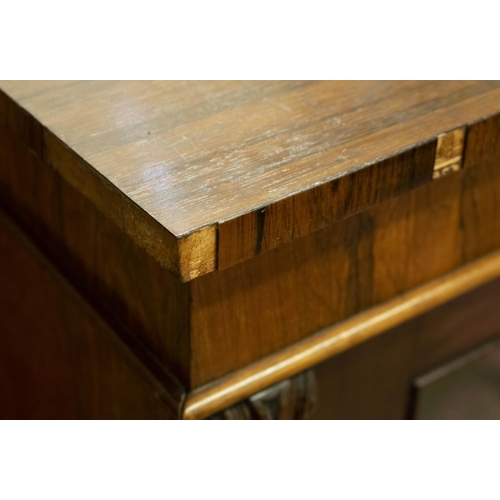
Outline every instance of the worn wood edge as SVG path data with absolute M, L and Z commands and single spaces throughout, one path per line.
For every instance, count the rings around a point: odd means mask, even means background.
M 218 229 L 218 225 L 211 225 L 194 232 L 179 240 L 180 266 L 180 275 L 183 281 L 186 282 L 208 273 L 214 271 L 216 266 L 216 254 Z
M 437 138 L 436 154 L 435 158 L 433 174 L 433 179 L 441 178 L 442 177 L 458 171 L 462 168 L 465 149 L 465 143 L 467 131 L 467 127 L 461 127 L 440 135 Z
M 369 209 L 386 200 L 403 194 L 422 185 L 432 182 L 437 136 L 413 144 L 384 156 L 376 158 L 372 161 L 353 166 L 349 170 L 324 179 L 323 181 L 284 197 L 275 200 L 271 203 L 248 212 L 242 213 L 230 219 L 218 221 L 219 235 L 217 259 L 217 270 L 223 270 L 297 239 L 334 224 Z M 374 196 L 375 200 L 357 208 L 351 207 L 346 210 L 330 210 L 326 213 L 313 215 L 309 213 L 307 217 L 311 227 L 304 231 L 297 222 L 300 218 L 299 214 L 304 206 L 313 206 L 318 204 L 318 198 L 322 198 L 325 192 L 330 199 L 332 191 L 337 190 L 337 184 L 342 183 L 358 186 L 354 180 L 363 175 L 374 173 L 373 177 L 378 178 L 377 169 L 390 162 L 396 163 L 407 155 L 418 154 L 427 147 L 433 150 L 426 165 L 427 175 L 420 175 L 420 179 L 411 187 L 401 189 L 402 186 L 391 186 L 394 192 L 380 196 Z M 271 244 L 263 245 L 265 231 L 264 227 L 273 211 L 278 214 L 279 223 L 273 221 L 273 226 L 281 226 L 280 236 Z M 238 241 L 230 241 L 226 234 L 235 229 L 239 230 Z M 235 245 L 238 257 L 231 257 L 223 250 Z M 408 174 L 401 164 L 400 171 L 403 177 Z M 382 185 L 377 191 L 381 194 L 386 186 Z M 252 251 L 246 248 L 251 241 Z M 282 209 L 288 204 L 287 210 Z M 277 219 L 272 214 L 271 219 Z
M 500 251 L 497 251 L 441 277 L 431 281 L 381 305 L 371 308 L 340 323 L 334 325 L 244 368 L 188 393 L 183 413 L 183 419 L 203 419 L 265 388 L 311 367 L 436 307 L 500 276 Z
M 123 193 L 112 183 L 72 150 L 61 140 L 4 91 L 0 88 L 0 125 L 3 121 L 11 133 L 15 134 L 39 157 L 58 171 L 73 187 L 81 192 L 107 217 L 115 223 L 134 241 L 161 265 L 185 282 L 190 281 L 205 274 L 230 267 L 259 254 L 259 252 L 231 261 L 228 266 L 221 263 L 219 248 L 227 242 L 221 240 L 221 227 L 241 220 L 246 217 L 256 218 L 250 223 L 256 225 L 256 231 L 258 235 L 267 209 L 286 200 L 292 204 L 302 196 L 310 194 L 314 197 L 314 190 L 340 178 L 347 177 L 392 158 L 414 150 L 426 143 L 437 142 L 440 137 L 454 131 L 446 131 L 428 139 L 408 146 L 391 154 L 364 164 L 356 166 L 339 176 L 331 177 L 311 187 L 289 195 L 266 206 L 238 215 L 232 219 L 218 221 L 211 225 L 198 228 L 189 234 L 175 235 Z M 292 229 L 293 237 L 265 250 L 270 250 L 282 244 L 299 238 L 375 206 L 377 202 L 368 205 L 361 210 L 327 220 L 319 221 L 307 232 L 296 232 Z M 459 163 L 455 163 L 447 168 L 437 169 L 435 164 L 430 176 L 424 183 L 456 171 L 462 168 L 468 141 L 463 140 L 464 149 Z M 455 130 L 462 129 L 466 136 L 470 127 L 500 116 L 497 112 L 459 126 Z M 406 190 L 394 192 L 390 197 L 396 197 L 411 189 L 418 187 L 421 183 Z M 241 238 L 253 238 L 255 234 L 247 235 L 242 234 Z M 293 219 L 294 214 L 285 214 L 288 219 Z M 36 131 L 43 131 L 41 140 Z M 249 224 L 245 222 L 242 227 Z
M 56 267 L 18 226 L 12 218 L 0 209 L 0 222 L 6 229 L 30 254 L 58 283 L 64 289 L 67 296 L 72 297 L 82 306 L 85 315 L 91 317 L 95 322 L 104 323 L 106 328 L 117 340 L 128 354 L 129 362 L 138 363 L 143 367 L 142 373 L 147 377 L 148 382 L 159 398 L 168 408 L 174 418 L 178 419 L 182 418 L 182 410 L 185 402 L 186 392 L 184 387 L 142 343 L 122 324 L 117 324 L 116 320 L 110 321 L 94 308 L 94 304 L 88 301 L 64 276 Z M 116 334 L 118 329 L 121 335 Z
M 101 174 L 6 93 L 0 89 L 0 126 L 4 126 L 8 132 L 18 139 L 36 155 L 42 162 L 55 170 L 74 188 L 83 194 L 102 214 L 113 222 L 162 266 L 180 278 L 183 283 L 205 274 L 214 271 L 216 266 L 216 243 L 217 225 L 205 226 L 187 235 L 175 235 L 166 228 L 122 192 L 111 182 Z
M 52 133 L 46 129 L 46 137 L 48 163 L 71 185 L 89 199 L 91 203 L 122 230 L 162 266 L 178 277 L 183 282 L 187 282 L 197 277 L 215 270 L 217 241 L 216 243 L 217 225 L 203 227 L 189 234 L 176 236 L 135 203 Z M 62 165 L 69 165 L 66 170 Z M 110 205 L 113 209 L 109 210 Z
M 250 212 L 239 214 L 231 219 L 219 221 L 219 233 L 217 259 L 217 270 L 223 270 L 262 253 L 273 249 L 280 245 L 304 236 L 371 208 L 388 199 L 397 197 L 422 185 L 444 176 L 454 173 L 467 166 L 465 161 L 468 142 L 467 137 L 470 129 L 500 119 L 500 113 L 496 112 L 447 130 L 425 140 L 410 145 L 402 149 L 364 164 L 356 166 L 339 175 L 328 178 L 322 182 L 311 187 L 274 201 L 268 205 L 262 206 Z M 348 211 L 342 214 L 331 214 L 326 217 L 322 215 L 318 220 L 312 220 L 313 224 L 309 231 L 303 232 L 294 224 L 299 203 L 295 203 L 301 198 L 309 198 L 311 203 L 315 202 L 315 194 L 318 190 L 325 187 L 338 180 L 347 180 L 370 168 L 376 167 L 387 161 L 396 160 L 406 154 L 414 152 L 428 144 L 435 144 L 435 155 L 429 167 L 429 175 L 422 176 L 419 182 L 402 189 L 396 185 L 394 191 L 378 198 L 357 210 Z M 283 223 L 293 224 L 286 232 L 293 236 L 284 238 L 280 235 L 279 244 L 268 246 L 264 249 L 262 245 L 262 239 L 264 231 L 264 224 L 270 210 L 284 202 L 289 202 L 293 210 L 282 214 Z M 224 249 L 236 245 L 234 254 L 239 256 L 226 259 Z M 238 241 L 227 241 L 226 231 L 230 232 L 236 229 Z M 449 151 L 442 149 L 443 140 L 447 140 L 455 138 Z M 246 248 L 249 242 L 255 247 L 255 251 L 248 252 Z M 257 235 L 257 243 L 253 242 Z

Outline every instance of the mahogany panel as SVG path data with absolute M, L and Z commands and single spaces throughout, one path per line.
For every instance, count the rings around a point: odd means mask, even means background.
M 315 368 L 317 391 L 315 412 L 309 417 L 313 419 L 403 419 L 407 417 L 411 394 L 411 369 L 415 344 L 414 336 L 401 330 L 395 332 L 387 332 L 353 348 L 321 364 Z
M 471 292 L 459 298 L 416 319 L 413 324 L 412 328 L 419 333 L 419 342 L 414 354 L 413 370 L 414 376 L 419 376 L 444 364 L 453 361 L 457 356 L 465 354 L 479 345 L 486 342 L 495 335 L 500 334 L 500 311 L 498 307 L 500 300 L 500 280 L 497 279 L 481 287 L 475 292 Z
M 140 349 L 136 345 L 133 352 L 14 226 L 0 212 L 0 419 L 72 419 L 76 418 L 109 419 L 155 418 L 165 419 L 178 418 L 184 395 L 183 390 L 164 371 L 160 380 L 140 362 Z
M 500 115 L 493 115 L 484 120 L 480 120 L 470 125 L 469 127 L 464 165 L 465 168 L 487 163 L 491 161 L 495 162 L 500 154 Z
M 209 274 L 191 282 L 192 305 L 191 313 L 192 357 L 191 379 L 193 387 L 198 387 L 242 367 L 367 308 L 395 297 L 406 291 L 455 269 L 500 247 L 500 169 L 489 163 L 465 169 L 434 181 L 347 219 L 225 270 Z

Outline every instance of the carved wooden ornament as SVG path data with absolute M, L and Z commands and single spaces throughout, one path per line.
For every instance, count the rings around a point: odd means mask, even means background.
M 264 390 L 252 396 L 248 399 L 232 406 L 210 417 L 213 420 L 239 420 L 243 419 L 266 420 L 295 420 L 306 419 L 312 412 L 315 403 L 316 389 L 315 378 L 313 370 L 308 370 L 294 377 L 287 379 Z

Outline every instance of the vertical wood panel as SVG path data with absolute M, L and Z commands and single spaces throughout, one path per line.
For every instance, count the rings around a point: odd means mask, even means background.
M 317 384 L 317 409 L 311 416 L 312 419 L 403 419 L 407 417 L 411 397 L 412 365 L 416 341 L 415 335 L 401 329 L 396 332 L 388 332 L 322 363 L 315 368 Z
M 470 125 L 468 132 L 464 162 L 464 167 L 466 168 L 498 161 L 500 154 L 500 114 L 498 114 L 476 122 Z
M 89 298 L 97 301 L 107 315 L 116 316 L 128 326 L 166 365 L 169 369 L 188 384 L 189 371 L 188 286 L 164 269 L 142 249 L 138 246 L 111 221 L 105 217 L 83 196 L 47 165 L 4 130 L 0 128 L 0 201 L 22 224 L 27 231 Z
M 17 419 L 130 418 L 178 418 L 183 395 L 180 387 L 170 384 L 168 391 L 137 358 L 137 352 L 133 353 L 120 339 L 13 226 L 0 213 L 0 418 Z

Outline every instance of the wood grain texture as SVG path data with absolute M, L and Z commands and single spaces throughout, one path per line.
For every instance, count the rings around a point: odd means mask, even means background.
M 311 419 L 396 419 L 413 418 L 415 411 L 414 381 L 428 372 L 444 365 L 498 337 L 500 330 L 500 311 L 497 306 L 500 293 L 500 280 L 497 279 L 371 339 L 322 363 L 315 368 L 317 395 L 316 411 L 311 415 Z
M 342 216 L 335 211 L 346 209 L 337 201 L 351 197 L 341 190 L 353 187 L 356 210 L 426 181 L 428 164 L 422 165 L 425 175 L 407 171 L 408 161 L 398 161 L 401 154 L 423 143 L 431 143 L 441 134 L 500 112 L 500 84 L 496 82 L 2 82 L 0 100 L 0 119 L 8 130 L 19 138 L 157 261 L 187 281 L 216 269 L 230 266 L 257 253 L 320 228 Z M 355 172 L 383 161 L 392 162 L 392 176 L 372 166 L 372 175 Z M 358 187 L 356 178 L 370 181 L 370 186 Z M 330 192 L 338 183 L 341 189 L 337 195 Z M 339 179 L 354 174 L 352 181 Z M 203 229 L 204 235 L 190 236 Z
M 200 387 L 363 311 L 395 297 L 500 248 L 500 152 L 498 148 L 500 87 L 497 82 L 127 82 L 6 82 L 0 95 L 0 201 L 15 217 L 105 317 L 116 317 L 189 389 Z M 455 140 L 449 148 L 437 143 L 457 130 L 464 130 L 464 169 L 431 182 L 437 160 L 454 158 Z
M 435 164 L 436 142 L 430 141 L 400 154 L 358 170 L 327 183 L 284 199 L 266 207 L 219 225 L 219 238 L 218 269 L 224 269 L 288 242 L 327 226 L 336 221 L 363 211 L 385 200 L 396 196 L 431 181 Z
M 299 342 L 188 394 L 183 414 L 185 419 L 203 418 L 221 409 L 249 396 L 265 387 L 310 368 L 326 359 L 351 348 L 470 291 L 500 276 L 500 252 L 498 251 L 477 261 L 371 309 L 363 312 L 347 320 L 315 334 Z M 457 338 L 443 343 L 449 330 L 441 326 L 439 340 L 435 339 L 431 319 L 436 317 L 430 313 L 425 318 L 418 320 L 420 325 L 422 321 L 428 321 L 422 329 L 422 344 L 417 348 L 431 351 L 418 354 L 413 346 L 407 354 L 412 356 L 412 365 L 417 370 L 421 370 L 443 358 L 443 353 L 432 354 L 434 349 L 441 347 L 447 353 L 464 349 L 464 343 L 478 341 L 480 336 L 471 336 L 466 328 L 461 333 L 449 332 Z M 498 303 L 498 292 L 494 292 L 488 299 L 475 302 L 483 311 L 487 303 L 500 322 L 500 317 L 492 303 Z M 460 320 L 472 314 L 476 317 L 474 308 L 464 308 L 461 314 L 456 314 L 458 329 Z M 427 339 L 427 330 L 432 336 Z M 491 314 L 485 316 L 487 322 Z M 399 343 L 394 340 L 394 347 Z M 497 282 L 495 290 L 500 287 Z M 402 357 L 401 362 L 406 363 Z
M 484 120 L 480 120 L 470 125 L 468 133 L 467 144 L 464 163 L 465 168 L 493 163 L 496 164 L 500 155 L 500 115 L 494 115 Z
M 191 375 L 192 387 L 198 387 L 234 371 L 366 309 L 382 303 L 500 248 L 500 157 L 496 162 L 464 169 L 382 203 L 370 209 L 225 270 L 204 276 L 190 283 L 192 302 L 191 314 L 192 358 Z
M 164 419 L 178 418 L 184 395 L 182 388 L 157 364 L 152 371 L 139 360 L 143 357 L 152 361 L 146 352 L 142 357 L 140 346 L 135 344 L 132 351 L 102 319 L 8 219 L 0 213 L 0 419 L 72 419 L 76 418 L 109 419 L 155 418 Z
M 116 319 L 121 322 L 183 382 L 189 386 L 190 353 L 189 336 L 189 292 L 187 284 L 183 284 L 130 239 L 118 226 L 105 216 L 84 196 L 54 170 L 3 128 L 0 126 L 0 206 L 7 210 L 30 236 L 103 316 Z

